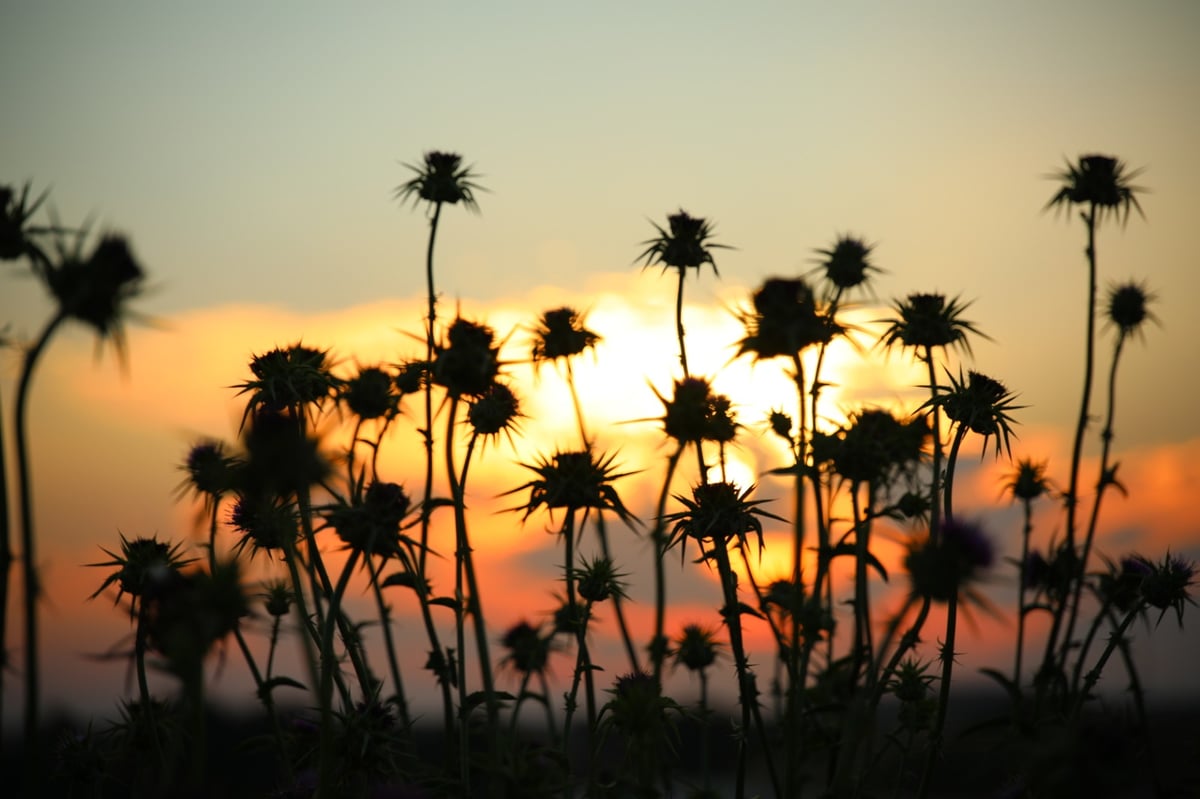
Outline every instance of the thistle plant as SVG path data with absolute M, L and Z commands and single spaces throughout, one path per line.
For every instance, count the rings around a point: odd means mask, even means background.
M 516 357 L 491 327 L 460 312 L 438 324 L 433 254 L 443 204 L 475 208 L 476 176 L 455 154 L 431 152 L 396 195 L 429 209 L 424 350 L 366 364 L 303 341 L 255 354 L 237 390 L 246 402 L 235 442 L 201 438 L 182 457 L 180 495 L 195 504 L 198 531 L 193 548 L 156 537 L 124 537 L 98 566 L 110 570 L 94 596 L 113 593 L 132 623 L 128 656 L 138 684 L 109 728 L 65 739 L 55 752 L 64 783 L 154 795 L 217 790 L 205 721 L 210 662 L 236 642 L 264 713 L 278 795 L 372 795 L 415 790 L 422 795 L 560 796 L 675 795 L 681 775 L 672 771 L 680 720 L 698 720 L 703 771 L 692 796 L 716 796 L 721 753 L 732 753 L 731 793 L 796 796 L 809 789 L 834 796 L 937 793 L 941 759 L 953 749 L 948 709 L 962 680 L 957 624 L 972 604 L 986 609 L 996 552 L 985 518 L 964 515 L 954 482 L 967 437 L 981 436 L 981 455 L 1010 456 L 1018 400 L 1003 381 L 951 361 L 981 334 L 959 297 L 915 292 L 891 303 L 878 348 L 907 350 L 926 367 L 928 397 L 908 408 L 844 406 L 839 427 L 820 404 L 830 346 L 858 332 L 838 318 L 853 298 L 872 297 L 876 247 L 861 237 L 843 234 L 815 252 L 816 267 L 806 276 L 766 279 L 737 313 L 745 331 L 731 346 L 756 363 L 780 359 L 796 397 L 723 395 L 714 376 L 691 373 L 682 320 L 686 272 L 716 266 L 712 224 L 679 211 L 644 244 L 638 262 L 677 271 L 675 328 L 682 372 L 649 386 L 663 408 L 654 421 L 667 452 L 660 488 L 648 498 L 631 483 L 644 464 L 621 465 L 575 384 L 575 361 L 601 342 L 578 309 L 558 304 L 536 316 Z M 1149 744 L 1148 708 L 1129 633 L 1137 618 L 1153 629 L 1194 602 L 1195 565 L 1180 552 L 1109 559 L 1099 517 L 1108 488 L 1122 490 L 1114 441 L 1116 374 L 1127 343 L 1155 319 L 1145 283 L 1112 283 L 1102 313 L 1114 338 L 1096 490 L 1085 526 L 1077 523 L 1079 442 L 1070 489 L 1055 488 L 1044 460 L 1023 456 L 1003 479 L 1003 492 L 1022 505 L 1013 670 L 983 669 L 1005 689 L 1014 711 L 992 730 L 1006 743 L 1043 747 L 1058 735 L 1071 742 L 1111 716 L 1094 698 L 1114 654 L 1127 672 L 1140 743 Z M 478 465 L 544 433 L 540 418 L 522 413 L 524 384 L 510 365 L 528 360 L 535 370 L 551 362 L 568 385 L 578 440 L 523 465 L 530 477 L 512 489 L 523 524 L 544 513 L 563 550 L 548 583 L 556 606 L 540 620 L 483 600 L 479 587 L 491 543 L 471 499 Z M 121 323 L 142 275 L 124 240 L 39 225 L 29 187 L 0 194 L 0 256 L 28 261 L 59 310 L 27 355 L 16 397 L 21 510 L 30 514 L 25 419 L 30 376 L 52 333 L 66 320 L 82 321 L 123 350 Z M 1084 206 L 1092 270 L 1098 221 L 1141 209 L 1119 161 L 1089 155 L 1068 169 L 1052 207 Z M 668 638 L 667 609 L 684 594 L 667 591 L 665 556 L 678 546 L 681 568 L 707 569 L 715 579 L 724 633 L 691 620 Z M 731 479 L 734 445 L 750 447 L 756 433 L 786 444 L 786 463 L 766 473 L 787 479 L 778 514 Z M 614 519 L 637 533 L 644 507 L 650 516 L 654 607 L 637 614 L 631 577 L 613 557 L 606 524 Z M 1027 615 L 1048 613 L 1047 654 L 1026 699 Z M 1034 540 L 1033 505 L 1061 493 L 1070 519 L 1048 542 Z M 440 755 L 426 758 L 416 736 L 425 695 L 441 698 Z M 697 675 L 700 695 L 694 714 L 668 695 L 664 666 Z M 386 472 L 397 460 L 415 462 L 424 445 L 424 484 L 411 489 Z M 613 670 L 603 620 L 612 607 L 630 671 Z M 1023 759 L 1014 764 L 1028 793 L 1062 793 Z M 873 577 L 893 583 L 907 578 L 896 607 L 884 608 Z M 153 695 L 148 673 L 157 667 L 174 678 L 175 698 Z M 794 552 L 782 565 L 764 547 L 780 532 L 790 533 Z M 739 703 L 729 732 L 716 723 L 723 694 Z M 37 695 L 36 637 L 27 648 L 27 691 Z M 298 638 L 302 672 L 294 675 L 279 654 Z M 924 628 L 934 608 L 945 609 L 945 629 L 933 637 Z M 898 537 L 905 553 L 897 568 L 879 542 Z M 27 625 L 37 606 L 35 574 L 26 580 Z M 680 461 L 694 454 L 696 472 L 679 491 Z M 438 507 L 452 510 L 453 531 L 431 526 Z M 420 627 L 396 634 L 412 599 Z M 406 671 L 423 630 L 424 670 Z M 529 701 L 543 706 L 546 729 L 530 718 Z M 32 573 L 33 544 L 25 543 L 22 564 Z M 427 567 L 446 558 L 446 582 Z M 768 636 L 765 652 L 753 653 L 756 633 Z M 1088 571 L 1093 548 L 1107 568 Z M 775 713 L 763 713 L 766 678 Z M 289 717 L 285 696 L 307 708 Z M 648 632 L 648 655 L 631 643 Z M 424 415 L 407 405 L 419 394 Z
M 1081 402 L 1072 451 L 1071 471 L 1065 497 L 1067 506 L 1066 545 L 1073 548 L 1076 543 L 1076 517 L 1079 502 L 1078 487 L 1083 438 L 1089 420 L 1093 379 L 1097 281 L 1097 267 L 1096 234 L 1100 224 L 1107 216 L 1126 224 L 1131 208 L 1144 217 L 1137 195 L 1143 190 L 1130 183 L 1142 170 L 1131 170 L 1119 159 L 1107 155 L 1091 154 L 1082 156 L 1074 163 L 1068 161 L 1064 169 L 1052 176 L 1061 185 L 1045 207 L 1068 211 L 1081 207 L 1080 216 L 1086 228 L 1086 256 L 1088 269 L 1084 377 Z
M 712 223 L 701 217 L 693 217 L 681 209 L 676 213 L 668 216 L 668 227 L 664 228 L 653 222 L 658 235 L 641 243 L 646 247 L 637 260 L 647 266 L 662 265 L 664 272 L 673 269 L 677 274 L 677 286 L 675 320 L 682 372 L 685 378 L 690 376 L 684 337 L 683 312 L 684 283 L 688 269 L 696 269 L 698 273 L 705 264 L 711 265 L 715 274 L 719 275 L 712 249 L 728 249 L 728 246 L 710 241 L 715 234 Z

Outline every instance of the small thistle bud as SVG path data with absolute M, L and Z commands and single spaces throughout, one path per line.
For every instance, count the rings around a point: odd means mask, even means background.
M 702 671 L 714 663 L 718 653 L 719 644 L 713 631 L 698 624 L 690 624 L 685 626 L 676 642 L 674 657 L 676 663 L 682 665 L 691 671 Z
M 261 551 L 286 550 L 294 544 L 299 534 L 299 526 L 297 510 L 291 502 L 267 496 L 242 495 L 235 502 L 230 513 L 229 523 L 244 536 L 238 544 L 239 549 L 249 545 L 254 552 Z
M 540 673 L 546 668 L 550 652 L 550 638 L 542 635 L 541 631 L 524 620 L 516 624 L 505 633 L 501 641 L 508 653 L 504 660 L 523 674 Z
M 412 198 L 415 202 L 419 199 L 435 205 L 444 203 L 452 205 L 461 202 L 470 210 L 479 210 L 473 192 L 481 187 L 472 181 L 476 176 L 471 167 L 463 167 L 462 156 L 456 153 L 439 151 L 429 151 L 424 154 L 421 166 L 405 165 L 417 175 L 397 188 L 394 195 L 403 203 Z
M 445 342 L 437 348 L 432 368 L 433 383 L 443 386 L 452 397 L 478 396 L 484 393 L 494 382 L 499 370 L 498 352 L 499 348 L 494 341 L 494 333 L 490 327 L 457 317 L 448 328 Z
M 224 444 L 217 441 L 206 441 L 194 445 L 187 456 L 184 468 L 188 476 L 187 481 L 196 493 L 208 499 L 215 499 L 232 489 L 235 479 L 235 459 L 226 455 Z
M 803 279 L 769 278 L 752 296 L 753 310 L 741 313 L 741 320 L 747 333 L 739 343 L 739 355 L 750 353 L 757 360 L 766 360 L 776 357 L 790 357 L 813 345 L 827 343 L 842 330 L 833 320 L 820 312 L 812 290 Z
M 1110 287 L 1107 300 L 1106 315 L 1108 324 L 1116 328 L 1123 337 L 1140 333 L 1146 320 L 1157 321 L 1153 314 L 1149 311 L 1148 306 L 1156 297 L 1146 289 L 1145 285 L 1138 282 L 1131 281 L 1121 284 L 1116 284 Z
M 943 520 L 940 536 L 936 539 L 928 538 L 911 548 L 905 559 L 905 565 L 909 572 L 915 595 L 946 602 L 977 578 L 980 572 L 990 567 L 994 559 L 994 548 L 979 526 L 950 518 Z
M 468 421 L 477 435 L 485 437 L 494 437 L 503 432 L 509 432 L 515 427 L 516 421 L 520 415 L 518 398 L 508 386 L 501 383 L 494 383 L 472 403 L 468 411 Z
M 297 409 L 312 404 L 318 406 L 333 394 L 340 383 L 329 371 L 328 352 L 297 343 L 285 348 L 276 348 L 253 357 L 249 365 L 254 379 L 239 385 L 241 393 L 251 393 L 246 415 L 257 409 L 278 412 Z
M 419 392 L 423 388 L 429 369 L 429 362 L 422 360 L 411 360 L 400 364 L 394 379 L 396 388 L 402 396 Z
M 380 367 L 369 367 L 362 370 L 341 387 L 341 397 L 351 412 L 362 419 L 392 418 L 398 411 L 398 397 L 394 391 L 393 377 Z
M 770 412 L 768 419 L 769 426 L 774 434 L 785 441 L 792 442 L 792 430 L 793 420 L 789 415 L 781 411 L 774 410 Z
M 1045 462 L 1035 462 L 1029 459 L 1023 459 L 1018 462 L 1015 470 L 1010 475 L 1005 487 L 1015 498 L 1027 501 L 1039 498 L 1050 491 L 1050 484 L 1045 474 L 1047 465 Z
M 268 583 L 263 597 L 265 609 L 269 615 L 275 618 L 280 618 L 289 614 L 294 597 L 291 588 L 286 581 L 279 580 Z
M 535 365 L 545 361 L 553 361 L 572 357 L 594 347 L 601 337 L 584 327 L 582 315 L 571 307 L 562 307 L 544 312 L 534 333 L 532 349 L 532 359 Z
M 870 263 L 870 256 L 874 245 L 869 245 L 859 238 L 844 235 L 839 237 L 830 249 L 819 249 L 815 251 L 823 257 L 819 268 L 833 292 L 845 291 L 862 285 L 868 281 L 871 273 L 881 271 Z
M 1195 565 L 1179 556 L 1173 556 L 1168 553 L 1160 564 L 1153 567 L 1150 574 L 1143 579 L 1141 586 L 1142 595 L 1148 605 L 1160 610 L 1160 620 L 1167 610 L 1174 609 L 1177 615 L 1178 624 L 1182 627 L 1182 619 L 1183 607 L 1185 603 L 1195 604 L 1190 595 L 1188 589 L 1194 583 Z
M 912 519 L 923 518 L 929 514 L 930 508 L 930 502 L 928 496 L 918 492 L 909 491 L 900 496 L 896 504 L 896 508 L 905 519 Z
M 624 584 L 620 578 L 625 577 L 623 573 L 617 572 L 611 559 L 604 557 L 598 557 L 591 561 L 584 560 L 582 566 L 574 571 L 578 592 L 583 599 L 593 603 L 603 602 L 614 595 L 624 597 Z
M 732 409 L 732 404 L 728 397 L 712 392 L 710 381 L 701 377 L 688 377 L 675 382 L 673 399 L 667 400 L 659 396 L 665 407 L 664 430 L 668 436 L 682 443 L 693 443 L 705 440 L 726 443 L 735 438 L 737 426 Z

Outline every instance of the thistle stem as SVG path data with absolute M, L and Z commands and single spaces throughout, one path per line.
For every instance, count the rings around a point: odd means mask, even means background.
M 22 556 L 25 623 L 25 689 L 24 738 L 26 748 L 26 765 L 30 789 L 42 781 L 39 740 L 39 676 L 37 604 L 41 591 L 36 565 L 34 519 L 32 499 L 32 481 L 27 436 L 28 395 L 34 371 L 40 357 L 55 331 L 68 318 L 61 309 L 52 317 L 31 349 L 26 352 L 17 391 L 15 420 L 18 478 L 18 493 L 22 538 Z

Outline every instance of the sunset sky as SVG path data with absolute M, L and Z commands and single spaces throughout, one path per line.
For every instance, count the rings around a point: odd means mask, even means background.
M 63 222 L 128 233 L 150 279 L 135 307 L 150 323 L 129 328 L 127 375 L 77 326 L 56 338 L 36 378 L 31 432 L 46 601 L 46 699 L 108 713 L 124 688 L 125 664 L 93 665 L 81 656 L 113 646 L 129 629 L 110 599 L 83 602 L 104 577 L 93 563 L 124 534 L 195 539 L 194 508 L 174 500 L 187 447 L 202 435 L 234 440 L 241 409 L 230 386 L 245 380 L 248 355 L 299 340 L 331 350 L 347 369 L 415 354 L 424 304 L 425 211 L 400 206 L 391 195 L 427 149 L 460 151 L 481 176 L 480 215 L 447 208 L 436 253 L 442 311 L 485 321 L 508 339 L 510 359 L 527 357 L 527 327 L 542 310 L 569 303 L 583 309 L 604 342 L 578 372 L 593 430 L 633 476 L 616 485 L 636 513 L 648 517 L 667 451 L 652 421 L 662 408 L 650 387 L 666 392 L 676 374 L 672 278 L 634 265 L 642 242 L 679 207 L 716 223 L 719 273 L 688 282 L 686 319 L 691 366 L 738 402 L 744 445 L 734 453 L 749 482 L 783 463 L 761 424 L 768 410 L 792 401 L 777 365 L 732 361 L 742 329 L 732 313 L 767 276 L 805 274 L 840 233 L 875 243 L 875 299 L 854 312 L 869 347 L 891 300 L 921 290 L 973 300 L 967 315 L 986 335 L 965 365 L 1003 380 L 1020 398 L 1014 454 L 1049 459 L 1052 477 L 1065 484 L 1082 371 L 1086 276 L 1082 222 L 1044 209 L 1066 160 L 1091 152 L 1115 155 L 1137 170 L 1144 216 L 1103 225 L 1098 240 L 1101 287 L 1134 278 L 1154 291 L 1156 324 L 1126 349 L 1119 378 L 1115 451 L 1129 498 L 1107 497 L 1100 548 L 1106 554 L 1179 552 L 1200 558 L 1200 521 L 1190 497 L 1200 479 L 1200 415 L 1196 414 L 1200 284 L 1194 244 L 1200 180 L 1200 6 L 1188 1 L 749 3 L 733 14 L 728 3 L 363 3 L 336 11 L 316 4 L 0 3 L 0 182 L 52 188 L 49 204 Z M 509 369 L 525 399 L 526 439 L 489 449 L 473 479 L 476 546 L 489 564 L 482 593 L 493 632 L 552 607 L 559 557 L 546 517 L 487 516 L 521 501 L 497 495 L 529 479 L 516 465 L 575 442 L 567 394 L 554 370 Z M 866 364 L 848 347 L 828 367 L 843 390 L 825 395 L 831 416 L 871 403 L 915 408 L 923 378 L 901 353 Z M 1019 516 L 999 491 L 1008 463 L 978 460 L 978 443 L 969 447 L 959 502 L 982 520 L 1007 555 L 1016 551 Z M 53 309 L 39 287 L 15 267 L 0 275 L 0 327 L 28 342 Z M 1182 636 L 1165 621 L 1146 655 L 1147 682 L 1179 690 L 1200 653 L 1199 619 Z M 717 583 L 693 565 L 672 573 L 673 621 L 716 622 Z M 393 479 L 417 486 L 409 423 L 384 459 Z M 0 370 L 3 413 L 11 415 L 19 357 L 10 350 Z M 230 651 L 221 679 L 236 702 L 246 670 Z M 988 586 L 994 602 L 1012 614 L 1012 569 Z M 19 679 L 8 679 L 5 715 L 19 712 Z M 644 561 L 648 545 L 630 534 L 621 552 Z M 1102 334 L 1097 375 L 1106 371 L 1113 338 Z M 764 479 L 758 495 L 782 498 L 786 485 Z M 960 646 L 984 651 L 993 635 L 982 632 Z M 1050 508 L 1041 535 L 1062 523 Z M 1190 659 L 1161 655 L 1186 645 Z

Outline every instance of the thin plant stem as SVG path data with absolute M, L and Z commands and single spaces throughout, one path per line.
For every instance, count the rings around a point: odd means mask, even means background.
M 956 631 L 958 592 L 951 592 L 947 605 L 947 615 L 945 639 L 941 649 L 942 671 L 939 688 L 938 709 L 924 766 L 919 792 L 921 799 L 929 796 L 935 764 L 940 757 L 944 746 L 945 725 L 950 699 L 950 692 L 955 654 L 954 650 Z
M 781 795 L 780 786 L 769 741 L 765 730 L 757 697 L 758 693 L 746 654 L 742 633 L 740 604 L 737 597 L 736 576 L 733 572 L 726 543 L 718 540 L 713 544 L 713 555 L 717 562 L 719 576 L 722 585 L 724 605 L 722 612 L 730 637 L 730 645 L 733 653 L 738 681 L 742 731 L 747 734 L 753 722 L 762 746 L 762 751 L 775 796 Z M 747 766 L 747 748 L 744 742 L 738 749 L 736 788 L 736 799 L 745 799 L 745 782 Z
M 478 435 L 473 433 L 465 453 L 461 476 L 456 473 L 454 453 L 454 429 L 460 399 L 452 396 L 448 413 L 446 443 L 446 463 L 453 500 L 456 534 L 456 560 L 466 579 L 466 611 L 472 617 L 475 640 L 484 693 L 490 739 L 489 758 L 494 762 L 499 758 L 500 732 L 497 703 L 490 659 L 487 632 L 465 516 L 465 483 Z M 493 794 L 500 790 L 501 782 L 493 780 L 490 786 Z M 462 692 L 466 686 L 460 686 L 460 696 L 465 696 Z M 460 668 L 460 680 L 466 676 Z M 461 609 L 460 605 L 459 623 L 461 628 Z M 464 634 L 460 628 L 459 638 Z M 460 664 L 463 656 L 460 649 Z
M 1030 540 L 1033 528 L 1032 519 L 1032 499 L 1026 497 L 1023 501 L 1024 521 L 1022 535 L 1022 547 L 1018 570 L 1017 633 L 1015 649 L 1013 684 L 1019 689 L 1021 685 L 1024 647 L 1026 612 L 1025 597 L 1028 586 L 1027 566 Z
M 369 554 L 365 560 L 368 568 L 371 586 L 375 598 L 385 643 L 385 648 L 394 689 L 395 702 L 400 722 L 407 731 L 410 726 L 410 720 L 405 692 L 395 648 L 394 639 L 391 628 L 392 623 L 390 610 L 384 599 L 378 578 L 379 572 Z
M 60 309 L 49 321 L 32 347 L 26 352 L 17 391 L 14 428 L 16 437 L 19 505 L 20 509 L 25 625 L 25 691 L 24 740 L 27 748 L 25 758 L 27 773 L 32 779 L 30 787 L 41 783 L 40 750 L 38 743 L 39 712 L 38 603 L 41 589 L 36 566 L 35 532 L 32 499 L 32 481 L 27 438 L 28 397 L 34 370 L 52 335 L 68 316 Z
M 667 542 L 664 518 L 667 499 L 669 495 L 671 482 L 685 445 L 681 443 L 668 458 L 667 467 L 656 507 L 654 527 L 651 533 L 655 556 L 655 617 L 654 636 L 650 645 L 651 664 L 655 681 L 660 683 L 663 662 L 666 651 L 665 625 L 666 585 L 664 560 Z
M 1082 689 L 1075 698 L 1071 711 L 1072 716 L 1077 718 L 1082 709 L 1083 705 L 1098 681 L 1108 660 L 1123 640 L 1124 634 L 1133 620 L 1143 608 L 1140 603 L 1127 613 L 1120 624 L 1110 636 L 1108 643 L 1094 667 L 1087 673 Z
M 683 322 L 683 300 L 686 269 L 681 267 L 679 271 L 675 314 L 676 330 L 679 347 L 681 368 L 685 378 L 690 376 L 685 344 L 685 332 Z
M 1094 367 L 1094 348 L 1095 308 L 1097 277 L 1097 258 L 1095 246 L 1096 206 L 1093 201 L 1088 211 L 1081 214 L 1087 230 L 1087 244 L 1085 252 L 1088 264 L 1088 282 L 1084 381 L 1080 411 L 1076 427 L 1072 453 L 1070 480 L 1066 497 L 1067 505 L 1067 546 L 1073 549 L 1075 545 L 1075 523 L 1078 500 L 1078 483 L 1084 433 L 1088 424 Z M 1080 563 L 1080 574 L 1084 573 L 1086 564 Z
M 7 468 L 7 452 L 4 433 L 4 416 L 2 403 L 0 405 L 0 655 L 7 656 L 7 627 L 9 584 L 13 558 L 11 539 Z M 4 719 L 4 682 L 7 669 L 0 667 L 0 719 Z M 0 723 L 0 751 L 4 748 L 4 725 Z
M 1108 487 L 1116 483 L 1110 467 L 1111 446 L 1114 434 L 1115 400 L 1117 371 L 1126 336 L 1124 332 L 1120 332 L 1117 337 L 1108 378 L 1107 391 L 1107 410 L 1105 424 L 1101 434 L 1102 449 L 1099 473 L 1095 495 L 1080 557 L 1081 563 L 1087 564 L 1097 528 L 1102 500 Z M 1075 581 L 1073 596 L 1064 635 L 1064 644 L 1071 641 L 1078 614 L 1085 580 L 1081 578 Z

